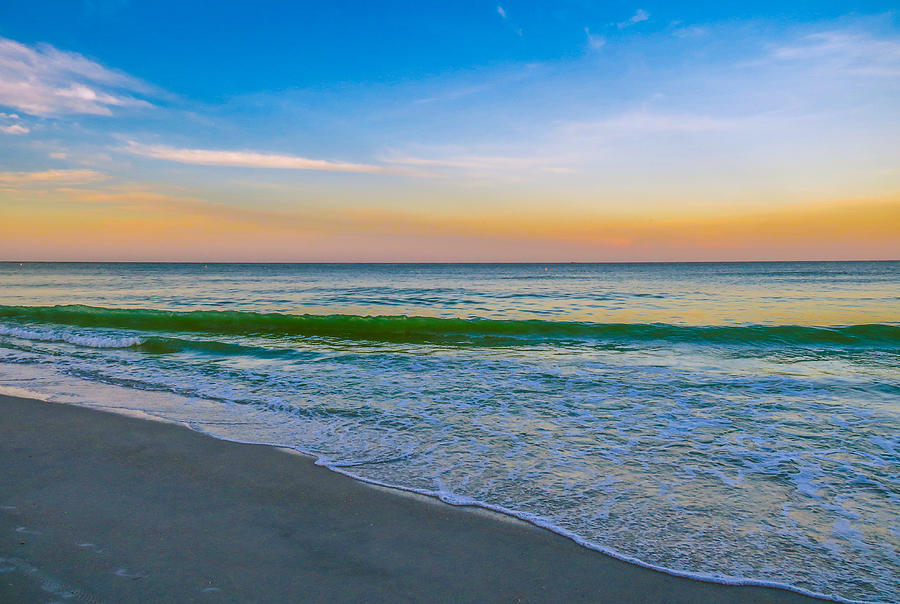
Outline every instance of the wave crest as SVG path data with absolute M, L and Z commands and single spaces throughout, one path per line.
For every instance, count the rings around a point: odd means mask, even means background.
M 130 336 L 123 336 L 85 335 L 69 333 L 56 330 L 40 330 L 0 325 L 0 335 L 35 341 L 58 342 L 65 342 L 80 346 L 96 348 L 127 348 L 140 345 L 145 341 L 141 338 Z
M 414 316 L 302 315 L 237 311 L 168 311 L 148 309 L 121 309 L 74 305 L 60 306 L 0 306 L 0 318 L 36 323 L 47 323 L 86 327 L 131 329 L 139 331 L 204 333 L 226 335 L 301 336 L 322 336 L 358 340 L 405 342 L 454 342 L 480 344 L 494 344 L 561 341 L 623 342 L 657 340 L 702 343 L 802 345 L 860 345 L 875 344 L 900 346 L 900 324 L 869 324 L 838 326 L 765 325 L 699 326 L 664 324 L 593 323 L 537 320 L 509 320 L 441 318 Z M 131 346 L 142 343 L 139 338 L 131 338 L 131 344 L 123 344 L 125 339 L 109 338 L 109 347 Z

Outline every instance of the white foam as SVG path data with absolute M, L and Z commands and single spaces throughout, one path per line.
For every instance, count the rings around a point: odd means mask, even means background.
M 143 343 L 144 339 L 132 336 L 85 335 L 53 329 L 32 329 L 0 325 L 0 335 L 35 341 L 58 342 L 64 342 L 80 346 L 95 348 L 126 348 Z
M 832 561 L 872 561 L 866 570 L 890 569 L 896 554 L 872 548 L 866 553 L 859 535 L 899 535 L 883 525 L 879 528 L 857 509 L 878 509 L 881 495 L 838 488 L 856 475 L 874 485 L 876 460 L 857 448 L 838 472 L 827 470 L 843 447 L 805 447 L 801 428 L 812 420 L 786 405 L 797 397 L 780 384 L 759 403 L 743 407 L 739 396 L 724 397 L 718 384 L 701 396 L 674 386 L 652 406 L 631 402 L 648 398 L 639 385 L 647 376 L 637 371 L 616 382 L 604 374 L 590 384 L 593 397 L 574 407 L 590 374 L 573 379 L 572 387 L 545 390 L 560 397 L 529 397 L 531 407 L 495 403 L 493 393 L 517 389 L 541 392 L 542 384 L 510 370 L 495 378 L 496 359 L 451 363 L 456 384 L 475 384 L 462 398 L 433 386 L 441 368 L 418 359 L 386 367 L 384 357 L 344 359 L 348 352 L 341 350 L 340 364 L 330 357 L 314 366 L 266 364 L 263 372 L 255 359 L 225 362 L 228 380 L 186 363 L 177 366 L 107 362 L 120 354 L 54 358 L 53 368 L 29 363 L 8 366 L 14 379 L 0 379 L 0 390 L 11 387 L 40 391 L 43 397 L 118 412 L 165 417 L 222 440 L 279 446 L 312 457 L 317 464 L 364 482 L 475 510 L 489 510 L 559 533 L 580 544 L 627 561 L 676 575 L 729 584 L 769 585 L 847 602 L 858 600 L 837 596 L 843 569 L 831 565 Z M 510 493 L 510 484 L 534 484 L 539 477 L 562 498 L 589 491 L 597 507 L 572 522 L 572 515 L 533 505 L 521 490 Z M 806 562 L 817 574 L 799 573 L 789 557 L 751 564 L 744 552 L 762 541 L 755 534 L 767 534 L 772 542 L 790 542 L 817 555 Z M 462 405 L 480 410 L 469 418 L 479 437 L 503 437 L 494 457 L 481 441 L 471 442 L 440 428 L 446 416 Z M 656 518 L 686 517 L 667 550 L 642 549 L 604 528 L 614 522 L 640 545 L 643 534 L 667 534 Z M 717 528 L 688 506 L 704 501 L 694 493 L 708 493 L 723 503 L 715 516 L 731 520 L 734 534 L 750 536 L 745 539 L 705 538 Z M 761 526 L 730 513 L 728 503 L 745 501 L 779 504 L 784 520 Z M 570 433 L 588 445 L 601 473 L 592 475 L 580 447 L 560 448 Z M 508 461 L 523 459 L 537 445 L 542 445 L 543 460 L 553 471 Z M 392 422 L 411 418 L 417 428 L 414 448 Z M 691 464 L 666 472 L 669 463 L 686 447 L 694 446 Z M 883 429 L 867 441 L 888 452 L 896 441 Z M 468 462 L 466 477 L 453 474 L 443 460 Z M 546 439 L 550 416 L 569 432 L 556 431 L 561 441 Z M 723 434 L 713 413 L 733 418 L 734 432 Z M 831 504 L 835 493 L 849 493 L 847 510 Z M 662 482 L 638 487 L 659 468 Z M 352 396 L 380 392 L 380 396 L 361 404 Z M 829 412 L 827 397 L 815 400 L 823 415 Z M 664 371 L 653 369 L 662 386 L 670 386 Z M 830 422 L 836 432 L 823 442 L 833 444 L 842 427 Z M 842 397 L 842 412 L 857 411 Z M 825 544 L 809 536 L 831 535 Z M 382 463 L 401 460 L 396 469 Z M 381 397 L 393 404 L 375 406 Z M 784 513 L 789 502 L 797 514 Z M 776 493 L 765 501 L 758 493 Z M 334 381 L 338 370 L 347 381 Z M 16 352 L 31 361 L 32 353 Z M 886 574 L 873 576 L 884 584 Z

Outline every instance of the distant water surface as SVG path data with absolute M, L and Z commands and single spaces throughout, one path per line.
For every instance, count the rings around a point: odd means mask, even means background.
M 363 264 L 108 264 L 0 263 L 0 389 L 59 401 L 141 412 L 176 420 L 218 437 L 288 446 L 313 455 L 324 465 L 365 480 L 433 494 L 453 503 L 474 503 L 518 515 L 612 554 L 669 571 L 728 582 L 761 582 L 848 600 L 899 601 L 900 590 L 900 263 L 896 262 L 800 263 L 375 265 Z

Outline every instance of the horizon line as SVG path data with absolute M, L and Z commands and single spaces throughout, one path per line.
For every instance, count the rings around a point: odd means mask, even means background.
M 513 261 L 493 261 L 489 260 L 477 261 L 350 261 L 346 260 L 336 261 L 318 260 L 314 261 L 242 260 L 233 261 L 227 260 L 59 260 L 0 260 L 0 264 L 92 264 L 219 264 L 264 264 L 347 265 L 356 264 L 389 265 L 403 264 L 414 265 L 434 265 L 513 264 L 558 265 L 583 264 L 701 264 L 776 263 L 835 263 L 900 262 L 900 258 L 889 258 L 887 259 L 811 259 L 793 260 L 789 259 L 779 260 L 608 260 L 586 261 L 539 261 L 535 260 Z

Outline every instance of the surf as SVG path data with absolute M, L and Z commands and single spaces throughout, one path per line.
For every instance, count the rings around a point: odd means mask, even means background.
M 828 326 L 782 325 L 684 325 L 660 323 L 600 323 L 542 320 L 502 320 L 479 318 L 442 318 L 404 315 L 292 314 L 224 310 L 208 311 L 174 311 L 140 308 L 109 308 L 81 305 L 59 305 L 55 306 L 0 306 L 0 319 L 18 323 L 63 325 L 92 328 L 126 329 L 144 332 L 187 333 L 245 336 L 304 336 L 407 343 L 454 342 L 490 345 L 503 344 L 576 341 L 625 343 L 657 340 L 675 342 L 747 345 L 886 345 L 892 348 L 900 346 L 900 325 L 886 323 Z M 23 329 L 17 326 L 5 329 Z

